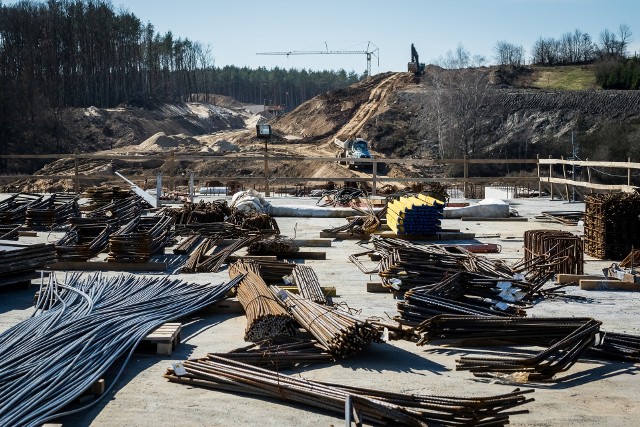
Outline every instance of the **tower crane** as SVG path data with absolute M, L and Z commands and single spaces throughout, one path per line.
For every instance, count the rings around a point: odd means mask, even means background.
M 307 51 L 292 51 L 270 52 L 260 52 L 255 54 L 260 55 L 286 55 L 287 57 L 291 55 L 330 54 L 365 54 L 367 62 L 367 75 L 371 76 L 371 61 L 372 57 L 376 57 L 378 60 L 378 67 L 379 65 L 379 48 L 369 41 L 367 41 L 367 46 L 365 50 L 329 50 L 327 42 L 325 40 L 325 50 Z

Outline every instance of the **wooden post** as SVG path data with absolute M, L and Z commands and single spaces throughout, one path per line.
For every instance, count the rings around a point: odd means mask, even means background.
M 175 150 L 171 150 L 169 154 L 168 160 L 169 170 L 169 191 L 173 191 L 175 188 Z
M 266 197 L 270 196 L 269 181 L 269 177 L 268 156 L 268 141 L 269 140 L 265 139 L 265 145 L 264 164 L 265 186 L 265 197 Z
M 591 184 L 591 170 L 590 166 L 587 166 L 588 183 Z M 593 188 L 589 187 L 591 195 L 592 193 L 593 195 Z M 586 161 L 590 160 L 587 157 Z
M 554 195 L 553 182 L 550 181 L 550 186 L 551 200 L 555 199 L 554 198 Z M 552 177 L 553 170 L 553 166 L 550 162 L 549 167 L 549 179 L 553 178 Z M 552 159 L 552 157 L 553 156 L 549 155 L 549 159 Z
M 540 156 L 538 153 L 537 158 L 537 162 L 538 160 L 537 167 L 538 187 L 539 198 L 541 198 L 542 189 L 541 174 L 541 170 L 539 160 L 540 160 Z
M 563 177 L 565 181 L 564 185 L 565 187 L 566 199 L 569 200 L 570 200 L 569 195 L 569 189 L 568 185 L 566 181 L 567 180 L 566 165 L 565 163 L 562 163 L 563 175 Z M 563 161 L 565 160 L 564 156 L 560 156 Z
M 631 186 L 631 169 L 632 168 L 628 167 L 627 172 L 627 185 L 630 186 Z M 628 157 L 628 163 L 631 163 L 631 157 Z
M 372 196 L 376 196 L 377 190 L 377 161 L 374 159 L 372 163 L 372 190 L 371 194 Z
M 195 194 L 194 183 L 194 172 L 190 173 L 189 186 L 189 194 L 190 202 L 193 203 L 194 203 Z
M 75 154 L 74 157 L 74 192 L 79 195 L 79 165 L 78 158 Z
M 156 207 L 160 207 L 161 206 L 162 186 L 162 175 L 163 174 L 159 173 L 156 178 L 156 198 L 157 204 L 156 202 Z
M 466 155 L 464 156 L 463 173 L 464 179 L 463 184 L 463 188 L 464 198 L 467 198 L 468 190 L 467 182 L 468 176 L 468 156 Z

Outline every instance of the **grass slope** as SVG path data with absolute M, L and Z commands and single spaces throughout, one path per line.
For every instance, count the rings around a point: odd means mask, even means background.
M 541 89 L 564 90 L 589 90 L 598 89 L 595 80 L 595 73 L 593 65 L 581 66 L 577 65 L 575 66 L 536 67 L 533 67 L 534 71 L 534 75 L 531 84 L 533 86 Z

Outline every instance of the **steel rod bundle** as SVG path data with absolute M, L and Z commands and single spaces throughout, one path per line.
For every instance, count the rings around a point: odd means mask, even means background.
M 277 339 L 269 339 L 244 347 L 233 350 L 228 353 L 209 353 L 207 357 L 221 357 L 277 371 L 290 369 L 295 367 L 306 366 L 313 364 L 334 362 L 335 358 L 324 349 L 316 340 L 304 339 L 298 339 L 291 337 L 282 336 Z
M 316 203 L 317 205 L 325 207 L 330 206 L 334 207 L 348 205 L 353 201 L 357 200 L 357 199 L 366 197 L 366 194 L 363 190 L 350 187 L 345 187 L 337 190 L 325 190 L 322 195 L 322 196 Z
M 276 254 L 296 252 L 299 251 L 299 247 L 294 242 L 291 238 L 284 236 L 265 236 L 253 242 L 247 249 L 247 253 L 253 255 L 259 255 Z
M 106 261 L 115 262 L 147 262 L 152 255 L 162 253 L 167 242 L 171 235 L 171 228 L 173 224 L 173 219 L 166 216 L 161 216 L 157 217 L 137 217 L 111 235 L 109 239 L 109 255 Z
M 204 237 L 198 234 L 194 234 L 188 236 L 181 241 L 173 250 L 173 254 L 191 254 L 193 250 L 199 246 L 203 241 Z
M 222 239 L 227 238 L 236 238 L 256 233 L 253 231 L 243 229 L 239 226 L 228 222 L 214 222 L 212 223 L 201 223 L 179 224 L 175 225 L 176 234 L 181 236 L 197 234 L 205 237 L 218 238 Z
M 70 196 L 63 194 L 53 194 L 50 196 L 29 204 L 26 210 L 25 219 L 25 224 L 30 227 L 51 227 L 64 223 L 69 219 L 73 217 L 80 216 L 80 211 L 77 201 L 79 196 Z
M 0 425 L 38 426 L 65 413 L 59 412 L 101 378 L 110 366 L 128 353 L 125 364 L 135 347 L 148 333 L 164 323 L 193 313 L 223 298 L 242 276 L 223 285 L 191 284 L 166 277 L 149 277 L 122 275 L 114 277 L 71 275 L 60 281 L 56 275 L 51 275 L 48 282 L 41 286 L 34 316 L 0 334 L 0 356 L 3 362 L 0 368 Z M 114 382 L 124 370 L 123 364 Z
M 623 259 L 640 240 L 640 222 L 638 218 L 640 214 L 640 195 L 636 193 L 618 193 L 588 195 L 585 199 L 584 232 L 584 252 L 599 259 Z
M 381 341 L 382 332 L 369 322 L 352 315 L 342 310 L 318 304 L 284 290 L 280 290 L 277 286 L 271 286 L 272 294 L 284 303 L 299 324 L 313 335 L 315 339 L 335 357 L 345 357 L 360 351 L 372 342 Z
M 351 387 L 330 383 L 309 380 L 296 376 L 290 376 L 216 356 L 205 360 L 188 360 L 182 363 L 187 374 L 179 376 L 170 368 L 164 377 L 173 382 L 235 393 L 247 394 L 259 397 L 268 397 L 305 405 L 343 415 L 345 414 L 345 403 L 349 400 L 359 422 L 369 425 L 402 425 L 415 426 L 438 425 L 506 425 L 511 415 L 526 413 L 529 411 L 517 408 L 533 400 L 525 397 L 530 391 L 522 391 L 517 389 L 510 393 L 487 397 L 467 397 L 412 395 L 370 389 Z
M 253 263 L 259 266 L 262 279 L 269 285 L 280 285 L 284 283 L 284 277 L 288 277 L 292 275 L 293 270 L 297 264 L 293 262 L 285 261 L 252 260 Z
M 524 238 L 525 260 L 530 260 L 537 257 L 543 256 L 549 266 L 549 271 L 554 273 L 575 274 L 583 274 L 584 259 L 583 254 L 583 246 L 581 238 L 568 232 L 555 230 L 527 230 L 524 234 Z
M 253 235 L 239 238 L 234 240 L 231 244 L 220 247 L 218 245 L 222 239 L 216 238 L 204 238 L 200 244 L 196 248 L 181 268 L 181 272 L 185 273 L 208 272 L 218 272 L 223 264 L 231 254 L 244 247 L 248 246 L 260 236 Z
M 527 375 L 528 379 L 545 380 L 553 378 L 557 373 L 565 371 L 575 364 L 581 355 L 593 344 L 602 322 L 589 319 L 567 335 L 544 350 L 532 356 L 510 357 L 482 357 L 464 356 L 457 360 L 457 370 L 468 370 L 477 376 L 487 376 L 487 373 L 504 373 L 508 374 L 521 373 Z
M 232 213 L 226 201 L 227 200 L 217 200 L 206 202 L 202 200 L 196 203 L 185 203 L 181 209 L 172 209 L 169 214 L 174 217 L 176 225 L 200 223 L 208 223 L 223 222 Z
M 144 209 L 151 207 L 146 201 L 139 196 L 135 195 L 122 199 L 117 199 L 88 213 L 85 218 L 74 218 L 70 221 L 75 224 L 81 224 L 88 221 L 95 222 L 95 221 L 111 223 L 117 225 L 123 225 L 128 223 L 141 215 Z
M 265 234 L 280 234 L 280 230 L 275 218 L 265 213 L 246 212 L 233 209 L 231 214 L 227 219 L 228 222 L 238 225 L 240 228 L 254 232 L 259 232 Z
M 55 245 L 57 261 L 85 261 L 93 257 L 104 250 L 108 246 L 110 233 L 113 231 L 113 225 L 102 223 L 73 225 Z
M 54 244 L 36 244 L 30 245 L 17 242 L 3 242 L 0 246 L 0 285 L 12 284 L 30 280 L 35 277 L 35 270 L 41 268 L 54 262 L 56 257 L 55 248 Z
M 10 225 L 0 224 L 0 240 L 18 240 L 19 236 L 19 232 L 22 226 L 21 224 L 16 224 Z
M 323 293 L 317 276 L 312 268 L 304 265 L 296 265 L 292 272 L 292 278 L 298 289 L 300 295 L 304 298 L 319 304 L 324 305 L 328 304 L 327 298 Z
M 396 235 L 405 235 L 434 233 L 441 230 L 440 221 L 443 214 L 444 202 L 435 199 L 429 196 L 419 194 L 416 196 L 405 196 L 388 202 L 386 216 L 387 224 Z
M 243 307 L 247 318 L 247 324 L 244 337 L 245 341 L 257 342 L 280 335 L 291 336 L 295 334 L 293 318 L 281 305 L 273 295 L 264 281 L 261 277 L 258 265 L 250 262 L 239 261 L 229 266 L 229 276 L 233 278 L 240 275 L 245 275 L 237 288 L 237 298 Z
M 0 224 L 24 224 L 26 217 L 26 211 L 31 204 L 38 202 L 44 198 L 40 195 L 25 194 L 19 193 L 18 194 L 14 194 L 0 202 Z

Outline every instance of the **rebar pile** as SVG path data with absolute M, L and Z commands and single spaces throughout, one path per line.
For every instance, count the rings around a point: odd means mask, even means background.
M 636 193 L 613 193 L 607 194 L 588 195 L 585 199 L 584 232 L 584 252 L 599 259 L 623 259 L 640 240 L 640 224 L 638 220 L 640 213 L 640 195 Z
M 2 224 L 0 227 L 0 240 L 19 240 L 19 232 L 22 226 L 21 224 L 17 224 L 9 225 Z
M 109 241 L 109 255 L 106 261 L 113 262 L 136 262 L 140 263 L 148 261 L 152 255 L 163 253 L 166 244 L 171 235 L 171 228 L 173 224 L 173 219 L 166 216 L 158 217 L 138 217 L 132 220 L 110 236 Z
M 296 252 L 300 251 L 298 247 L 291 238 L 283 236 L 265 236 L 253 242 L 247 249 L 247 253 L 253 255 L 262 255 L 279 254 Z
M 284 303 L 299 324 L 313 335 L 316 340 L 336 358 L 349 356 L 360 351 L 372 342 L 377 342 L 381 340 L 382 332 L 366 320 L 361 319 L 337 308 L 333 308 L 318 304 L 272 285 L 271 290 L 275 296 Z
M 601 322 L 589 319 L 564 337 L 558 340 L 544 350 L 532 356 L 498 357 L 484 357 L 464 356 L 457 360 L 457 370 L 469 370 L 476 376 L 488 376 L 487 373 L 522 374 L 527 375 L 528 379 L 545 380 L 553 378 L 557 373 L 565 371 L 575 364 L 584 351 L 592 345 L 598 333 Z
M 101 222 L 105 222 L 117 225 L 124 225 L 141 215 L 143 210 L 151 207 L 146 201 L 139 196 L 134 195 L 123 199 L 118 199 L 111 202 L 88 213 L 85 218 L 73 218 L 71 223 L 79 224 L 84 223 L 89 221 L 93 222 L 97 221 Z
M 345 403 L 350 400 L 352 408 L 361 423 L 368 425 L 405 425 L 414 426 L 437 425 L 504 425 L 509 423 L 509 415 L 528 413 L 529 411 L 517 408 L 534 400 L 524 396 L 531 392 L 517 389 L 510 393 L 487 397 L 465 397 L 413 395 L 346 386 L 309 380 L 298 376 L 290 376 L 219 357 L 212 357 L 207 360 L 187 360 L 182 363 L 186 371 L 186 375 L 179 376 L 170 368 L 164 377 L 173 382 L 236 393 L 242 393 L 260 397 L 268 397 L 288 402 L 299 403 L 343 416 L 345 412 Z
M 193 251 L 180 270 L 183 273 L 212 272 L 218 272 L 229 256 L 238 250 L 249 245 L 260 237 L 255 235 L 238 238 L 228 245 L 222 246 L 218 246 L 222 239 L 205 237 Z
M 31 204 L 38 202 L 44 197 L 40 195 L 24 194 L 19 193 L 12 195 L 6 199 L 0 202 L 0 224 L 24 224 L 26 217 L 26 211 Z
M 285 261 L 274 261 L 256 260 L 252 260 L 253 263 L 259 266 L 262 279 L 269 285 L 282 285 L 284 282 L 284 277 L 292 275 L 293 270 L 297 264 L 293 262 Z
M 264 281 L 260 276 L 259 267 L 255 263 L 239 261 L 229 266 L 229 276 L 233 278 L 240 275 L 245 275 L 237 288 L 237 298 L 243 307 L 246 314 L 247 324 L 244 337 L 245 341 L 257 342 L 280 335 L 291 336 L 295 334 L 292 316 L 284 309 L 273 295 Z
M 202 200 L 196 203 L 185 203 L 181 209 L 172 209 L 170 215 L 174 217 L 176 225 L 192 224 L 197 223 L 208 223 L 223 222 L 231 213 L 231 211 L 226 201 L 227 200 L 217 200 L 206 202 Z
M 418 194 L 420 195 L 409 197 L 402 197 L 397 200 L 388 201 L 386 217 L 387 224 L 396 235 L 415 235 L 433 233 L 440 231 L 440 220 L 443 215 L 444 202 L 435 199 L 431 197 Z
M 236 238 L 250 234 L 255 234 L 255 231 L 243 229 L 239 226 L 228 222 L 215 222 L 213 223 L 202 223 L 180 224 L 175 226 L 176 234 L 182 236 L 190 236 L 188 235 L 198 234 L 205 237 L 225 239 L 223 238 Z
M 322 196 L 316 203 L 317 205 L 325 207 L 330 206 L 335 207 L 349 205 L 357 199 L 366 197 L 366 193 L 362 190 L 350 187 L 345 187 L 337 190 L 327 190 L 323 191 Z
M 60 194 L 54 194 L 50 196 L 29 204 L 26 210 L 25 219 L 25 224 L 30 227 L 51 227 L 65 223 L 69 219 L 73 217 L 80 216 L 80 211 L 77 201 L 79 196 Z
M 221 357 L 264 368 L 279 371 L 290 369 L 296 367 L 306 366 L 314 364 L 332 362 L 336 359 L 324 349 L 316 340 L 304 339 L 298 339 L 291 337 L 278 337 L 278 340 L 271 339 L 259 342 L 246 347 L 239 348 L 226 353 L 209 353 L 207 357 Z
M 369 212 L 365 211 L 355 206 L 351 207 L 355 210 L 359 211 L 362 215 L 353 217 L 348 220 L 347 224 L 328 229 L 323 229 L 323 231 L 329 233 L 348 232 L 352 235 L 360 235 L 365 236 L 377 230 L 381 224 L 381 218 L 385 216 L 387 211 L 387 207 L 385 207 L 374 214 L 373 208 L 369 205 Z
M 253 232 L 258 232 L 264 234 L 280 234 L 279 226 L 274 218 L 265 213 L 245 212 L 234 209 L 231 215 L 227 218 L 227 222 L 234 224 L 245 230 L 249 230 Z
M 54 418 L 64 415 L 61 410 L 76 399 L 104 375 L 110 366 L 127 354 L 122 367 L 113 382 L 117 381 L 137 344 L 151 331 L 166 322 L 186 316 L 223 298 L 236 283 L 234 280 L 222 285 L 192 284 L 164 277 L 148 277 L 128 275 L 106 277 L 99 275 L 67 275 L 64 282 L 52 274 L 47 283 L 41 286 L 34 316 L 0 334 L 0 355 L 2 362 L 0 369 L 0 425 L 39 426 Z
M 327 298 L 324 294 L 320 285 L 317 275 L 311 267 L 303 265 L 295 265 L 295 266 L 292 272 L 292 277 L 294 282 L 298 289 L 300 295 L 304 298 L 319 304 L 324 305 L 328 304 Z
M 133 194 L 131 188 L 122 188 L 118 186 L 102 186 L 98 187 L 94 186 L 86 189 L 82 194 L 81 197 L 90 199 L 92 204 L 101 207 L 111 203 L 115 200 L 129 198 Z
M 556 230 L 527 230 L 524 234 L 525 261 L 531 260 L 537 257 L 543 257 L 548 265 L 548 271 L 556 274 L 560 273 L 567 274 L 583 274 L 584 261 L 583 252 L 583 246 L 581 238 L 569 232 Z
M 55 248 L 54 244 L 37 244 L 29 245 L 16 242 L 7 243 L 3 242 L 0 246 L 0 285 L 17 283 L 34 278 L 35 274 L 35 270 L 41 268 L 54 262 L 56 257 Z
M 106 248 L 109 242 L 109 237 L 113 229 L 113 225 L 102 223 L 96 223 L 91 225 L 87 224 L 79 225 L 73 225 L 55 245 L 57 258 L 58 261 L 85 261 L 95 256 Z

